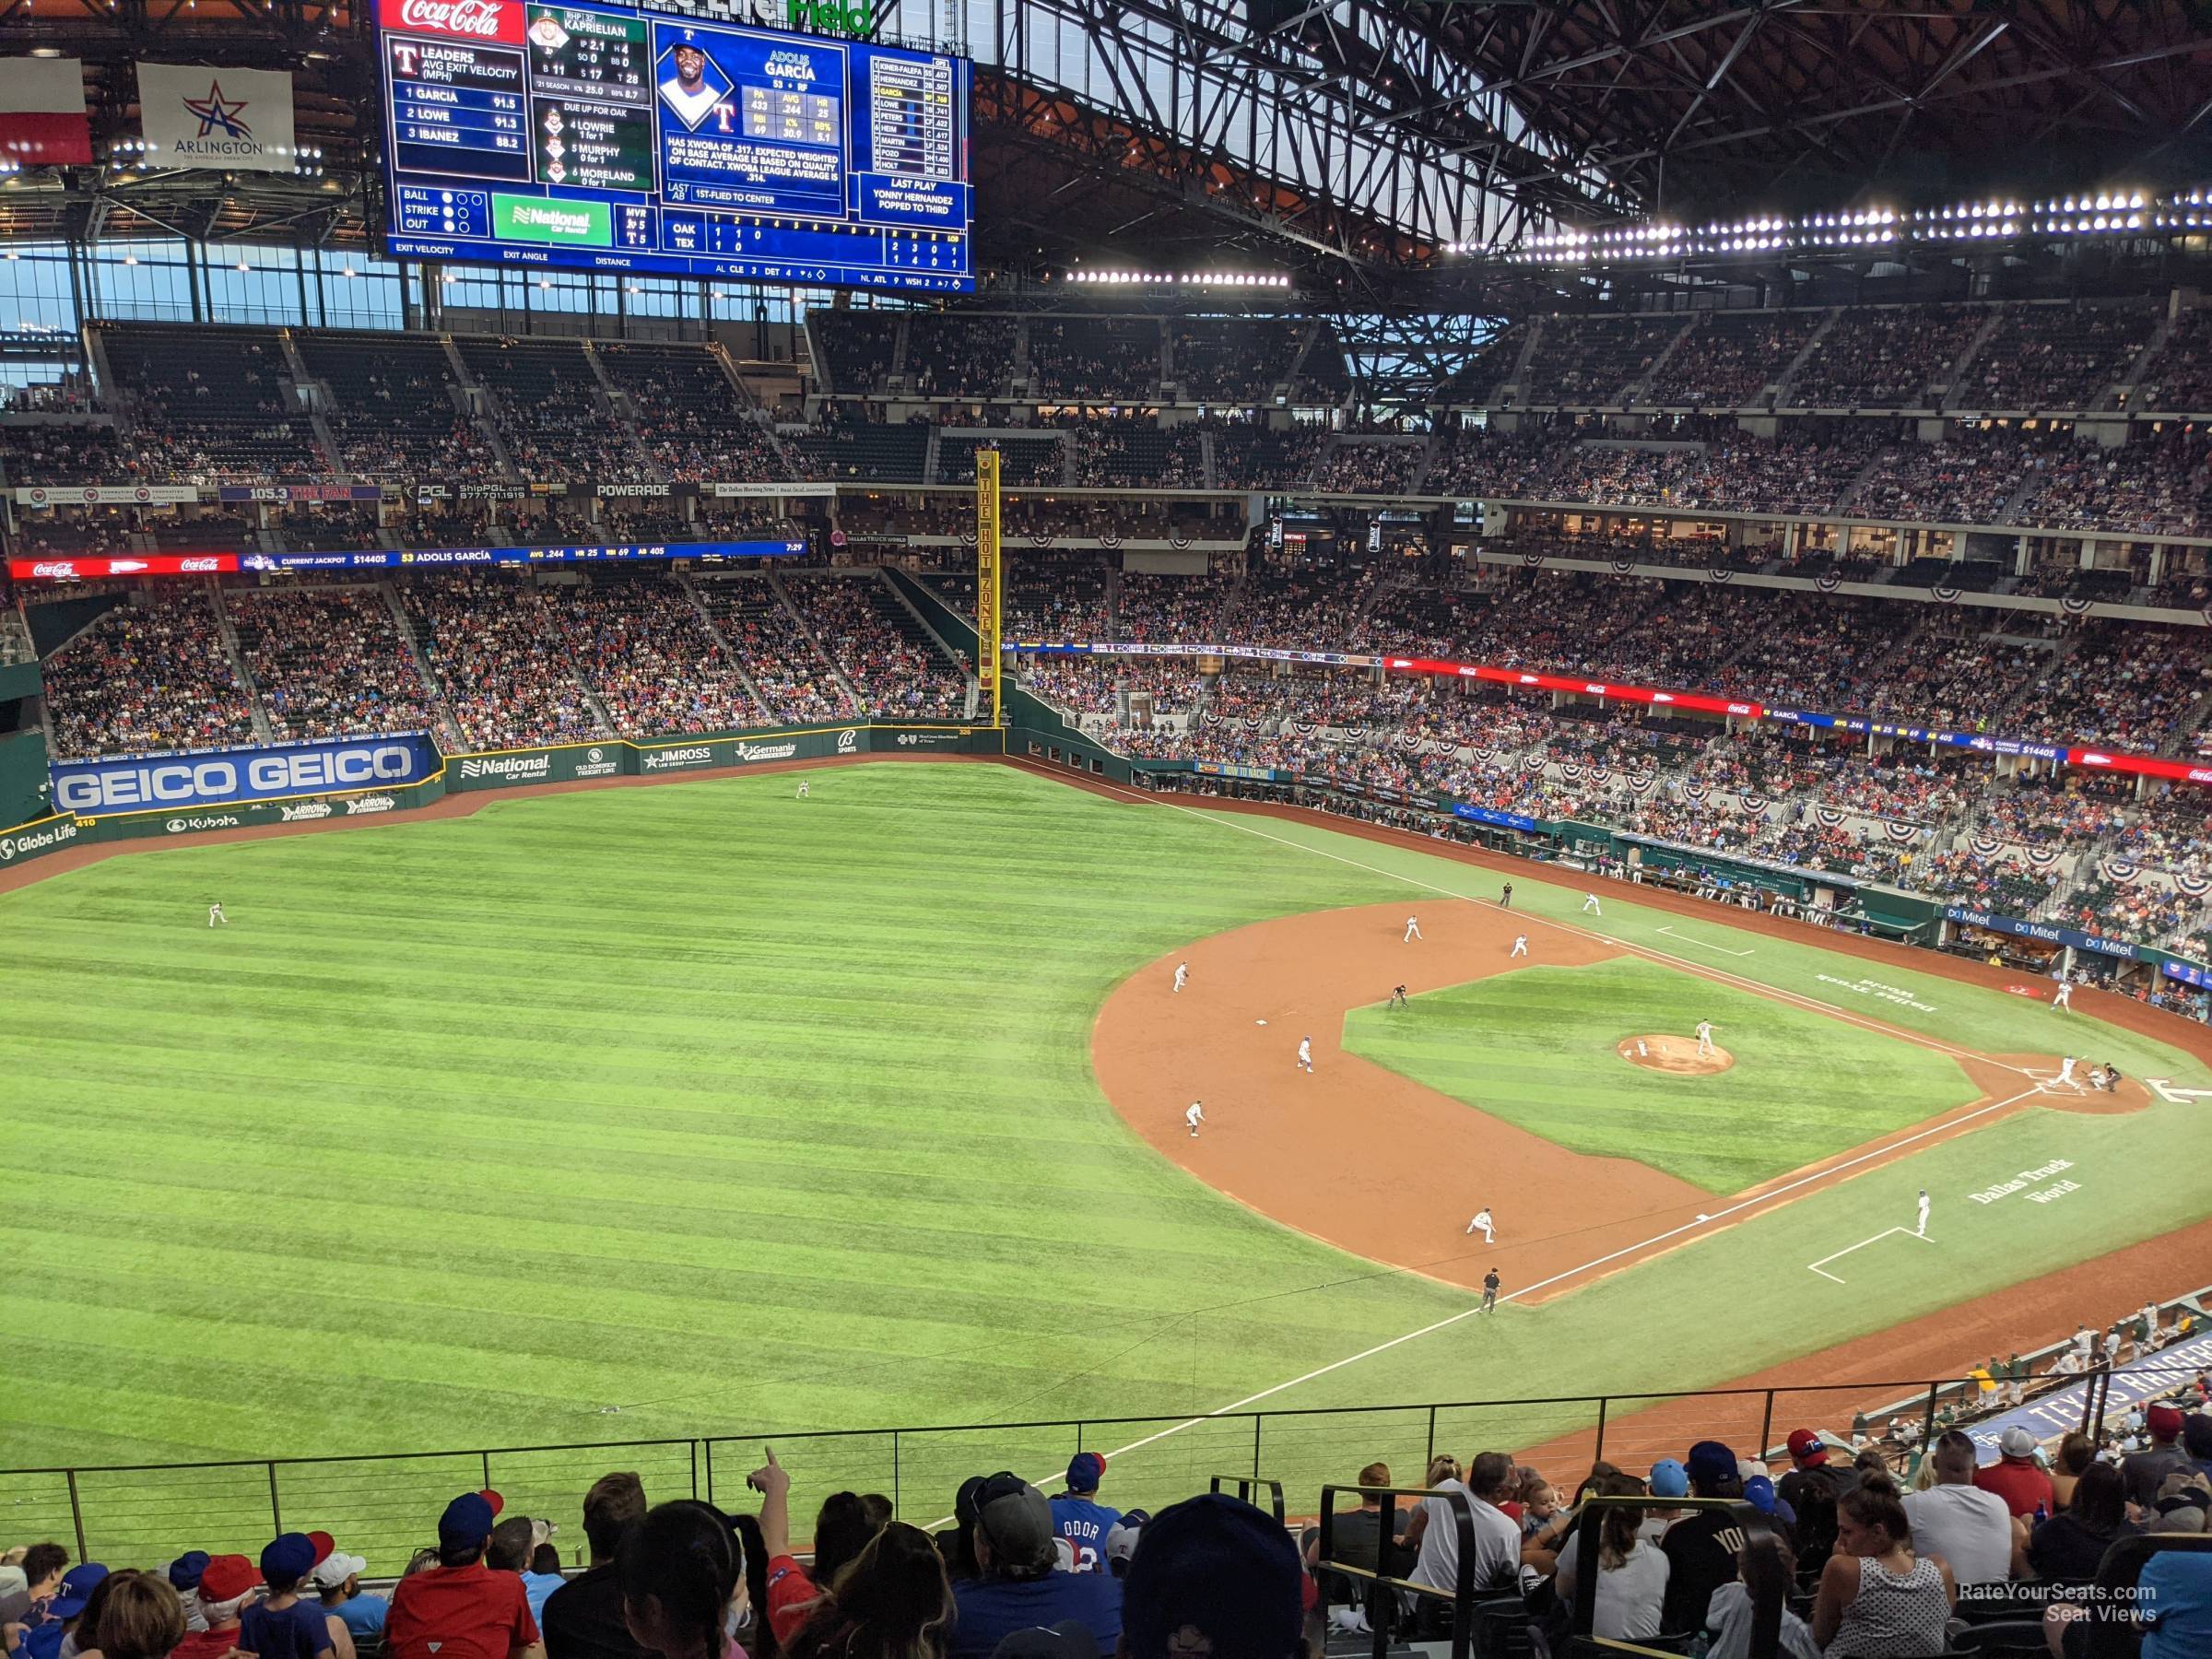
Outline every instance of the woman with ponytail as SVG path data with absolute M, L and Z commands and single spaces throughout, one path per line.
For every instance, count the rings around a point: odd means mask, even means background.
M 734 1635 L 749 1612 L 742 1547 L 727 1518 L 711 1505 L 690 1500 L 656 1506 L 623 1538 L 615 1559 L 627 1627 L 640 1647 L 666 1659 L 747 1659 Z

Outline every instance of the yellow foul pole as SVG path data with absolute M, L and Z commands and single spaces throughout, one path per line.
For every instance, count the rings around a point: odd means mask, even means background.
M 1000 456 L 994 450 L 980 449 L 976 452 L 977 647 L 978 689 L 987 699 L 990 723 L 994 728 L 1002 724 L 1001 676 L 1003 665 L 1001 640 L 1003 580 L 1000 504 Z

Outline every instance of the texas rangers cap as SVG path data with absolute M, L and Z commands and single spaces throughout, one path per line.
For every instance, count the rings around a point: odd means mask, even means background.
M 2164 1404 L 2155 1404 L 2147 1407 L 2145 1416 L 2147 1427 L 2153 1435 L 2165 1440 L 2176 1439 L 2183 1430 L 2184 1415 L 2179 1408 Z
M 480 1493 L 472 1492 L 458 1497 L 450 1502 L 440 1518 L 438 1531 L 441 1546 L 464 1547 L 480 1544 L 489 1536 L 495 1523 L 496 1512 Z
M 283 1578 L 295 1583 L 308 1576 L 314 1565 L 314 1546 L 305 1534 L 298 1533 L 280 1534 L 261 1553 L 261 1567 L 265 1579 Z
M 1800 1429 L 1791 1432 L 1786 1442 L 1791 1457 L 1801 1463 L 1816 1465 L 1825 1463 L 1827 1456 L 1827 1449 L 1819 1434 L 1811 1429 Z
M 1077 1453 L 1072 1457 L 1067 1468 L 1066 1484 L 1071 1492 L 1097 1491 L 1107 1465 L 1107 1459 L 1099 1453 L 1087 1451 Z
M 56 1594 L 46 1606 L 46 1618 L 58 1620 L 76 1618 L 82 1613 L 94 1589 L 109 1576 L 109 1570 L 103 1563 L 85 1562 L 72 1569 L 63 1579 Z
M 1725 1488 L 1738 1478 L 1736 1456 L 1729 1447 L 1716 1441 L 1706 1440 L 1695 1442 L 1688 1450 L 1685 1466 L 1690 1482 L 1706 1496 L 1729 1496 Z

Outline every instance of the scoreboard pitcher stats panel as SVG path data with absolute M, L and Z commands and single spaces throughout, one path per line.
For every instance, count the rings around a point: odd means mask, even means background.
M 566 6 L 526 0 L 378 0 L 379 36 L 390 171 L 385 245 L 394 257 L 947 292 L 973 291 L 969 141 L 971 65 L 964 59 L 598 4 Z

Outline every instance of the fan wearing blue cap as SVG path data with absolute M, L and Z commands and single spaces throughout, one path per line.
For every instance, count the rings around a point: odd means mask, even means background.
M 166 1571 L 169 1581 L 178 1593 L 184 1611 L 188 1634 L 204 1632 L 207 1627 L 199 1594 L 200 1581 L 211 1558 L 206 1551 L 192 1550 L 184 1553 L 171 1563 Z
M 438 1568 L 404 1576 L 394 1589 L 385 1631 L 386 1653 L 395 1659 L 544 1659 L 544 1646 L 520 1575 L 488 1569 L 483 1559 L 498 1517 L 488 1495 L 471 1491 L 449 1502 L 438 1524 Z
M 298 1591 L 315 1565 L 315 1544 L 305 1533 L 286 1533 L 276 1537 L 261 1552 L 260 1564 L 268 1597 L 242 1610 L 238 1644 L 241 1651 L 261 1659 L 310 1659 L 332 1652 L 335 1646 L 327 1620 L 317 1603 L 302 1599 Z
M 96 1591 L 110 1574 L 107 1567 L 98 1562 L 84 1562 L 70 1570 L 62 1579 L 54 1596 L 45 1605 L 43 1620 L 24 1630 L 16 1652 L 17 1659 L 58 1659 L 67 1638 L 72 1635 L 88 1608 Z
M 1056 1534 L 1070 1546 L 1073 1555 L 1073 1571 L 1077 1572 L 1106 1571 L 1105 1545 L 1107 1537 L 1121 1518 L 1120 1511 L 1099 1503 L 1095 1499 L 1106 1468 L 1106 1458 L 1097 1452 L 1078 1452 L 1071 1460 L 1067 1469 L 1066 1490 L 1050 1500 L 1052 1522 Z
M 1660 1544 L 1670 1565 L 1662 1623 L 1667 1632 L 1694 1630 L 1702 1626 L 1713 1591 L 1737 1577 L 1737 1558 L 1746 1539 L 1743 1526 L 1734 1511 L 1695 1510 L 1681 1516 L 1665 1534 Z M 1724 1443 L 1711 1440 L 1693 1443 L 1684 1465 L 1690 1494 L 1702 1499 L 1740 1499 L 1744 1495 L 1735 1455 Z
M 1305 1577 L 1296 1547 L 1284 1526 L 1254 1507 L 1225 1494 L 1205 1494 L 1164 1509 L 1144 1528 L 1125 1583 L 1121 1647 L 1125 1659 L 1176 1659 L 1180 1655 L 1206 1654 L 1212 1659 L 1295 1659 L 1303 1653 Z

